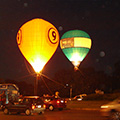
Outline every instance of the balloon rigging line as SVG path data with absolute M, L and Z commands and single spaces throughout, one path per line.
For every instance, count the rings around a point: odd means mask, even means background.
M 81 70 L 78 68 L 79 73 L 80 72 L 84 79 L 87 79 Z
M 30 74 L 33 72 L 30 71 L 30 67 L 29 69 L 28 66 L 25 60 L 24 61 L 25 65 L 27 69 Z
M 31 76 L 35 75 L 37 73 L 33 73 L 29 70 L 31 69 L 27 67 L 29 66 L 27 65 L 25 59 L 24 62 L 28 72 L 31 74 L 29 75 L 28 75 L 18 78 L 19 79 L 25 78 Z M 53 80 L 45 75 L 41 72 L 40 71 L 40 75 L 45 77 L 51 81 L 62 86 L 64 86 L 64 85 L 54 80 Z
M 64 86 L 64 85 L 54 80 L 53 80 L 45 75 L 41 73 L 41 75 L 45 77 L 51 81 L 56 83 L 62 86 Z
M 62 86 L 64 86 L 64 85 L 51 79 L 45 75 L 41 72 L 40 73 L 41 75 L 54 82 Z M 29 73 L 31 74 L 30 68 L 28 68 L 28 64 L 27 66 L 25 59 L 24 61 L 25 65 Z M 33 73 L 32 75 L 36 74 L 37 73 Z
M 41 78 L 45 85 L 48 90 L 51 94 L 52 96 L 53 93 L 49 88 L 42 76 L 41 77 Z
M 31 76 L 35 75 L 35 73 L 29 75 L 26 75 L 18 78 L 16 79 L 21 79 Z

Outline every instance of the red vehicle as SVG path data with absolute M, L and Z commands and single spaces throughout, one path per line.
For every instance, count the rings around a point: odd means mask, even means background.
M 64 110 L 62 109 L 67 107 L 66 106 L 67 101 L 65 99 L 52 97 L 43 97 L 44 104 L 46 105 L 46 109 L 50 109 L 48 110 L 53 111 L 55 109 Z

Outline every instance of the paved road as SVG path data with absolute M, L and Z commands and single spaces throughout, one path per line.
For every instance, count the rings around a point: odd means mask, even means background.
M 53 111 L 45 111 L 45 113 L 41 115 L 34 114 L 30 116 L 26 116 L 25 114 L 15 115 L 17 114 L 8 115 L 4 115 L 3 112 L 0 112 L 0 120 L 107 120 L 107 119 L 101 116 L 99 111 L 81 110 L 66 110 L 60 111 L 57 110 Z

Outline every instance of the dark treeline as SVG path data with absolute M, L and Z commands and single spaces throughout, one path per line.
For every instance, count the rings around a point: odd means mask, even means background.
M 118 61 L 114 66 L 114 71 L 109 75 L 102 71 L 95 71 L 95 69 L 91 67 L 89 68 L 80 68 L 79 70 L 75 71 L 73 69 L 69 70 L 61 70 L 55 73 L 54 79 L 48 79 L 47 77 L 43 76 L 41 76 L 41 77 L 38 84 L 38 95 L 42 96 L 43 94 L 47 94 L 51 95 L 55 93 L 57 91 L 59 91 L 61 97 L 70 97 L 70 89 L 72 89 L 72 96 L 85 93 L 88 94 L 95 93 L 95 90 L 98 89 L 103 91 L 106 93 L 120 92 L 120 61 Z M 3 82 L 8 83 L 14 83 L 19 87 L 21 95 L 33 95 L 34 93 L 34 84 L 30 84 L 24 81 L 20 81 L 20 82 L 13 80 L 8 79 Z

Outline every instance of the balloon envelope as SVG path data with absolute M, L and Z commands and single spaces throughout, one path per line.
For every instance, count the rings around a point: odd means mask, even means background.
M 19 30 L 17 34 L 17 43 L 19 48 L 23 55 L 32 66 L 36 72 L 40 72 L 52 56 L 56 50 L 58 46 L 59 42 L 59 34 L 56 28 L 50 23 L 42 19 L 37 18 L 32 20 L 31 20 L 24 24 Z
M 81 62 L 82 60 L 83 62 L 83 60 L 89 51 L 89 50 L 91 47 L 91 40 L 89 35 L 85 32 L 81 30 L 72 30 L 70 31 L 69 31 L 63 34 L 63 36 L 61 38 L 60 42 L 60 46 L 63 52 L 68 59 L 72 62 L 75 67 L 78 67 Z

